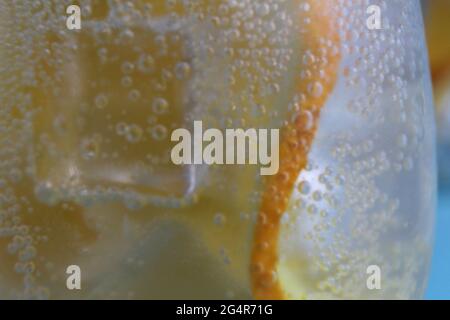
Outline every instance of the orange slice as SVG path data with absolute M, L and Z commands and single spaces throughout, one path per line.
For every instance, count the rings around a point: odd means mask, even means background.
M 303 74 L 298 82 L 298 92 L 303 98 L 301 102 L 300 110 L 282 130 L 282 140 L 280 146 L 280 167 L 277 174 L 268 178 L 266 189 L 262 197 L 262 203 L 254 234 L 254 240 L 251 258 L 251 278 L 253 294 L 256 299 L 283 299 L 287 297 L 282 284 L 277 278 L 278 254 L 278 248 L 282 215 L 285 211 L 297 177 L 307 164 L 307 157 L 315 135 L 321 110 L 335 85 L 340 61 L 339 44 L 340 46 L 339 36 L 335 22 L 337 16 L 328 0 L 316 0 L 303 7 L 300 19 L 303 19 L 301 24 L 306 26 L 305 33 L 300 35 L 303 48 L 301 52 L 303 63 L 302 68 Z

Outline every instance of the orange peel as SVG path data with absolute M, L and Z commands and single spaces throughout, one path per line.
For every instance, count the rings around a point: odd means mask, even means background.
M 340 59 L 340 45 L 339 34 L 335 23 L 337 14 L 332 9 L 328 0 L 310 1 L 306 11 L 299 17 L 307 21 L 305 33 L 302 37 L 302 49 L 303 61 L 306 71 L 297 84 L 298 92 L 305 98 L 301 101 L 301 109 L 282 130 L 282 136 L 280 146 L 280 167 L 278 173 L 268 178 L 266 186 L 262 196 L 261 208 L 255 225 L 250 274 L 253 294 L 256 299 L 271 300 L 283 299 L 287 298 L 282 285 L 277 278 L 277 267 L 279 259 L 278 245 L 281 231 L 281 217 L 286 210 L 297 178 L 307 164 L 308 153 L 311 147 L 318 125 L 321 109 L 325 104 L 336 83 Z

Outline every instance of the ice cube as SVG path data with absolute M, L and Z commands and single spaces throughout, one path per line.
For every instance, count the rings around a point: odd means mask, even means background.
M 197 72 L 193 62 L 195 58 L 193 47 L 195 40 L 188 22 L 173 24 L 165 17 L 145 23 L 141 22 L 126 26 L 114 21 L 86 22 L 80 32 L 67 34 L 48 34 L 45 54 L 35 67 L 38 80 L 31 94 L 36 110 L 34 121 L 35 148 L 33 161 L 35 177 L 38 183 L 37 191 L 42 200 L 53 201 L 64 199 L 87 201 L 112 197 L 124 200 L 132 207 L 151 202 L 160 205 L 181 205 L 193 198 L 198 187 L 199 169 L 190 165 L 176 166 L 170 160 L 171 141 L 170 134 L 175 128 L 188 127 L 187 120 L 196 103 L 190 89 Z

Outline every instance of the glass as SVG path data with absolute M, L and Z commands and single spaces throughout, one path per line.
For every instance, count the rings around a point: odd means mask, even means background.
M 367 1 L 239 0 L 193 0 L 77 1 L 81 9 L 81 30 L 69 30 L 66 25 L 68 1 L 0 1 L 0 207 L 0 298 L 145 298 L 208 298 L 307 299 L 322 298 L 421 298 L 425 288 L 432 244 L 436 176 L 434 118 L 431 88 L 421 12 L 419 1 L 372 1 L 370 9 Z M 279 151 L 280 165 L 277 175 L 261 177 L 258 165 L 175 165 L 171 160 L 171 133 L 178 128 L 190 128 L 200 119 L 205 128 L 280 129 Z M 81 290 L 69 290 L 67 268 L 74 265 L 81 269 Z

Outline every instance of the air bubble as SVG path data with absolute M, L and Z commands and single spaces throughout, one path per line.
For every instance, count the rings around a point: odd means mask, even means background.
M 182 63 L 178 63 L 175 68 L 175 74 L 178 80 L 183 80 L 187 78 L 188 78 L 191 71 L 191 68 L 189 64 L 185 62 L 180 62 Z
M 107 96 L 104 94 L 100 94 L 96 96 L 95 100 L 95 104 L 97 108 L 101 109 L 105 108 L 108 104 L 109 101 Z
M 138 62 L 138 68 L 141 72 L 145 73 L 149 73 L 153 71 L 155 66 L 155 62 L 153 57 L 151 55 L 147 54 L 142 54 L 139 59 Z
M 142 128 L 135 124 L 133 124 L 129 126 L 126 131 L 126 139 L 131 143 L 136 143 L 140 141 L 143 135 L 143 131 Z
M 157 98 L 153 101 L 152 108 L 153 112 L 159 115 L 165 114 L 168 110 L 169 106 L 167 101 L 165 99 L 161 98 Z
M 310 193 L 311 189 L 310 183 L 307 181 L 302 181 L 299 185 L 298 189 L 301 194 L 306 195 Z
M 88 138 L 81 141 L 81 154 L 83 158 L 83 159 L 88 160 L 94 159 L 98 156 L 99 150 L 99 143 L 98 139 L 94 138 Z
M 225 222 L 225 216 L 221 213 L 217 213 L 217 215 L 216 213 L 214 217 L 213 221 L 214 219 L 214 224 L 218 226 L 222 226 Z
M 308 90 L 311 95 L 316 98 L 321 97 L 323 93 L 323 86 L 320 82 L 316 81 L 314 82 L 308 86 Z
M 160 141 L 164 140 L 167 136 L 167 129 L 164 125 L 158 124 L 160 125 L 156 125 L 153 129 L 152 127 L 151 134 L 152 136 L 155 140 Z

